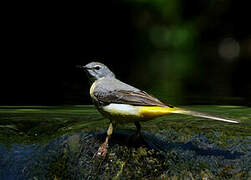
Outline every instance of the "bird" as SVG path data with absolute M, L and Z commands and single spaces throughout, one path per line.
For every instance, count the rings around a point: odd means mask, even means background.
M 114 73 L 105 65 L 99 62 L 91 62 L 85 65 L 80 65 L 77 67 L 84 69 L 88 77 L 91 84 L 90 91 L 90 96 L 94 104 L 97 109 L 102 115 L 110 120 L 109 126 L 107 130 L 107 134 L 106 138 L 104 142 L 99 148 L 94 156 L 106 156 L 108 146 L 108 142 L 112 134 L 114 127 L 118 124 L 134 123 L 136 127 L 136 134 L 140 134 L 141 128 L 140 122 L 149 120 L 165 115 L 173 113 L 178 114 L 190 115 L 193 116 L 206 118 L 233 123 L 239 123 L 239 121 L 234 119 L 216 116 L 194 111 L 188 110 L 170 105 L 164 103 L 158 99 L 144 91 L 125 83 L 121 81 L 116 78 Z

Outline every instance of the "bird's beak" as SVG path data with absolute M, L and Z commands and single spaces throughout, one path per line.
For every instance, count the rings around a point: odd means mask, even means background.
M 90 69 L 92 69 L 86 66 L 80 65 L 78 65 L 75 67 L 86 70 Z
M 76 65 L 76 68 L 79 68 L 81 69 L 85 66 L 80 65 Z

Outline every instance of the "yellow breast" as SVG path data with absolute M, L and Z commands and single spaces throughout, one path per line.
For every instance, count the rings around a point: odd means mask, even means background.
M 95 81 L 91 86 L 90 90 L 90 94 L 91 98 L 96 99 L 96 98 L 93 94 L 95 88 L 98 82 L 99 81 Z

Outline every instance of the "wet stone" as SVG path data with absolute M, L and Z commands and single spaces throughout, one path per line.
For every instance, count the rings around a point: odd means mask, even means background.
M 105 131 L 97 131 L 99 132 L 81 133 L 69 135 L 54 139 L 46 145 L 42 146 L 28 147 L 32 151 L 29 157 L 19 157 L 16 166 L 19 179 L 35 179 L 37 176 L 40 179 L 106 179 L 117 178 L 121 179 L 154 178 L 165 178 L 169 177 L 178 178 L 192 178 L 196 179 L 205 178 L 232 178 L 237 177 L 244 178 L 249 176 L 251 165 L 251 146 L 250 141 L 240 145 L 237 140 L 233 140 L 236 148 L 224 147 L 212 144 L 204 135 L 195 136 L 190 139 L 183 142 L 171 142 L 168 140 L 169 136 L 154 135 L 148 132 L 142 132 L 143 141 L 139 142 L 140 146 L 136 147 L 126 140 L 132 135 L 132 131 L 115 131 L 110 143 L 107 155 L 105 158 L 97 156 L 93 157 L 99 146 L 103 141 L 105 137 Z M 171 134 L 175 135 L 175 132 L 166 132 L 166 134 Z M 7 160 L 12 158 L 7 156 Z

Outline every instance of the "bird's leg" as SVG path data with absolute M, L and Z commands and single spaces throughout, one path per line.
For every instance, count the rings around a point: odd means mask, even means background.
M 144 141 L 143 137 L 141 135 L 141 126 L 139 122 L 137 121 L 134 122 L 134 123 L 136 127 L 136 132 L 130 136 L 128 140 L 129 140 L 129 144 L 135 147 L 139 147 Z
M 139 122 L 137 121 L 135 122 L 134 123 L 136 127 L 136 136 L 138 136 L 138 138 L 141 134 L 141 126 Z
M 113 124 L 111 123 L 110 122 L 109 127 L 107 131 L 107 135 L 105 141 L 99 148 L 97 152 L 94 156 L 96 156 L 96 155 L 105 157 L 107 152 L 108 142 L 109 139 L 113 131 Z

